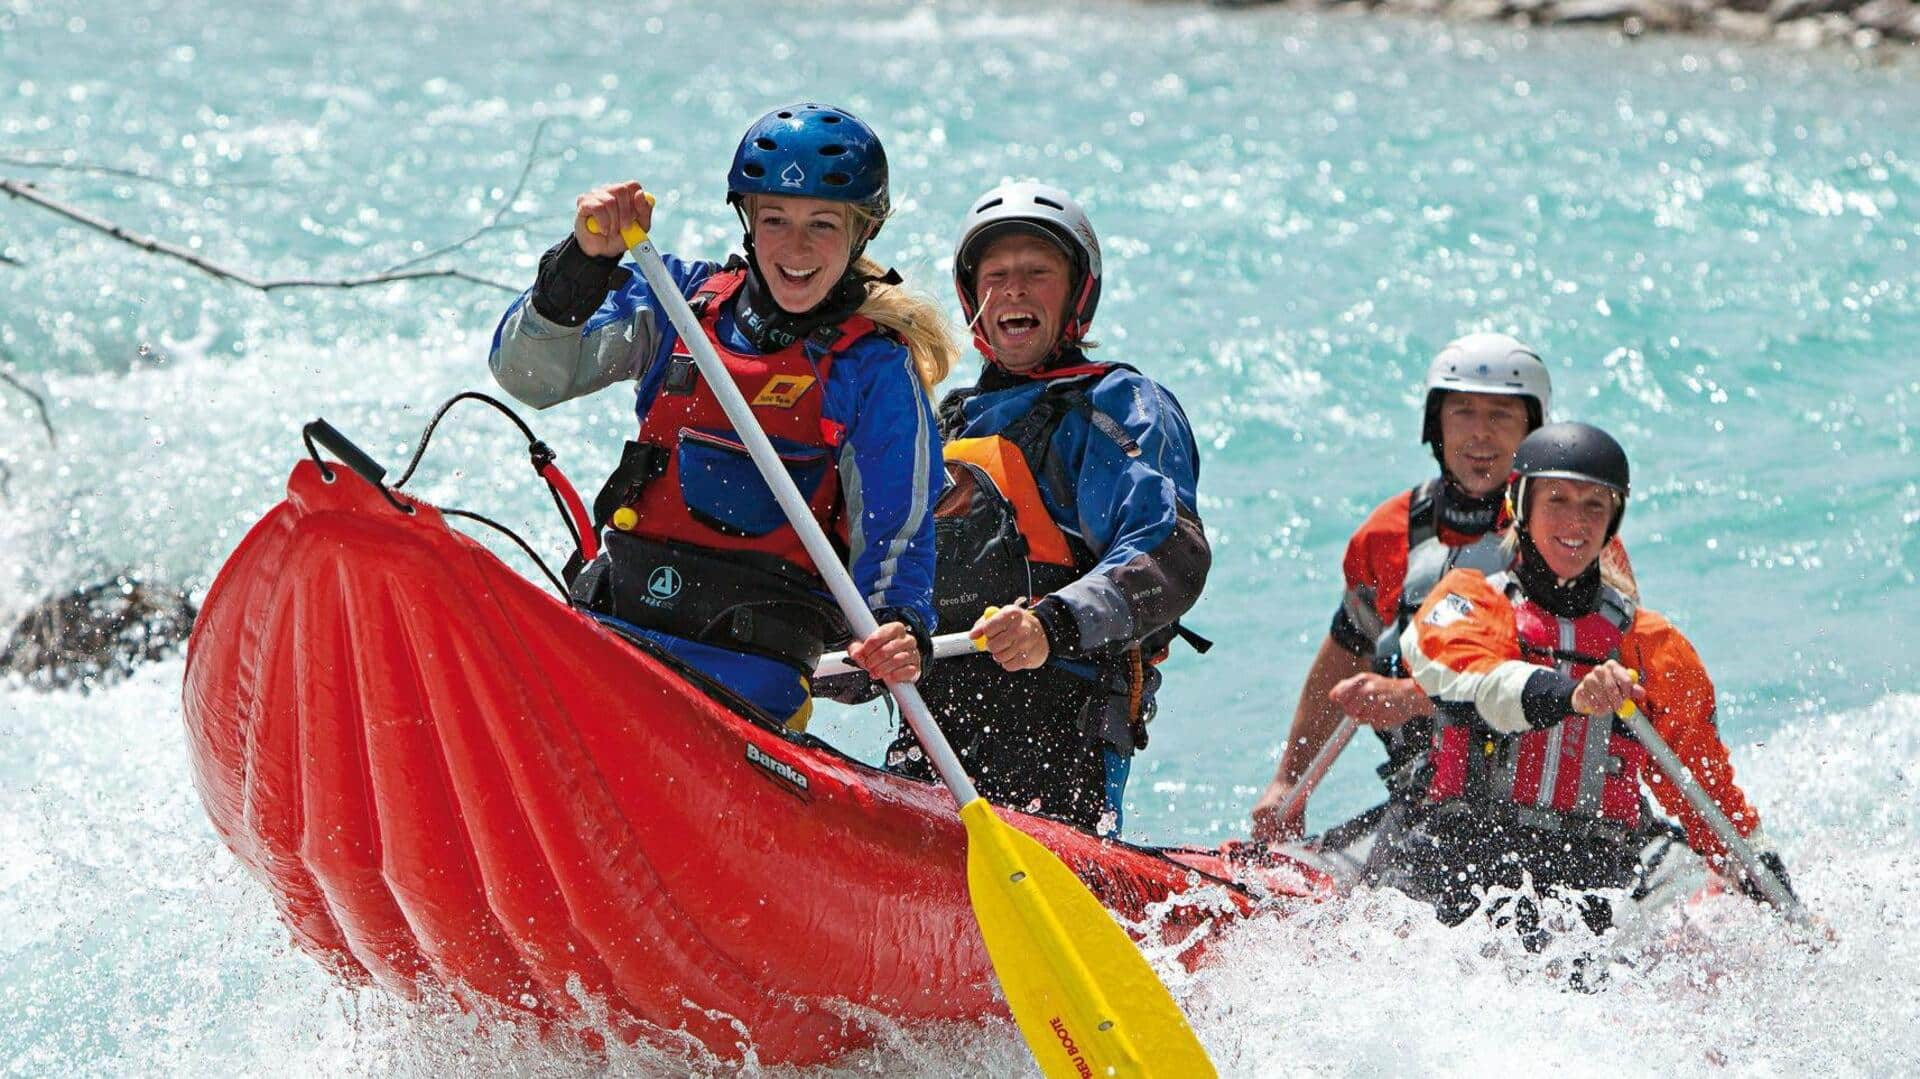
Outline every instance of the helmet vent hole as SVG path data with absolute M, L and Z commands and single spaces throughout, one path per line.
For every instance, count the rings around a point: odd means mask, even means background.
M 1034 201 L 1038 204 L 1058 211 L 1065 212 L 1065 208 L 1059 203 L 1040 196 L 1035 196 Z
M 792 119 L 794 114 L 790 111 L 781 111 L 776 115 L 781 119 Z
M 984 211 L 1004 204 L 1004 198 L 1000 198 L 996 197 L 981 204 L 975 208 L 977 212 Z
M 848 174 L 840 172 L 829 172 L 823 177 L 823 181 L 827 184 L 833 186 L 845 186 L 850 182 L 851 178 Z
M 820 147 L 819 152 L 822 156 L 834 157 L 842 155 L 846 153 L 846 147 L 839 144 L 831 144 Z
M 748 163 L 742 166 L 742 172 L 750 178 L 758 179 L 765 176 L 766 172 L 764 167 L 756 163 Z
M 773 151 L 778 148 L 776 143 L 772 140 L 765 137 L 756 138 L 754 145 L 759 149 L 765 151 Z
M 820 116 L 821 122 L 828 124 L 837 124 L 842 120 L 838 114 L 828 113 Z

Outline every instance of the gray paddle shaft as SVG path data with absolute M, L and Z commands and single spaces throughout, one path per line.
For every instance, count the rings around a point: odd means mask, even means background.
M 1771 903 L 1796 921 L 1806 922 L 1808 916 L 1801 905 L 1775 876 L 1694 779 L 1691 774 L 1638 708 L 1630 708 L 1622 718 L 1636 738 L 1728 849 L 1736 856 L 1744 871 Z
M 980 650 L 973 639 L 965 631 L 932 637 L 932 658 L 936 660 L 974 654 Z M 858 668 L 843 650 L 822 655 L 813 672 L 816 678 L 848 674 Z
M 1301 813 L 1308 798 L 1352 739 L 1358 725 L 1351 717 L 1343 716 L 1336 730 L 1312 760 L 1277 811 L 1277 819 L 1288 820 Z
M 879 627 L 844 566 L 787 471 L 655 248 L 648 238 L 630 249 L 656 300 L 662 306 L 784 512 L 847 621 L 856 641 L 870 637 Z M 978 794 L 914 685 L 907 683 L 888 683 L 888 688 L 938 773 L 962 806 L 976 800 Z

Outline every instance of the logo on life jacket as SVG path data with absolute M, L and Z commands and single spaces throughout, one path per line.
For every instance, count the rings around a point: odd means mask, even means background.
M 647 587 L 649 602 L 656 606 L 664 606 L 670 604 L 680 593 L 683 583 L 682 575 L 674 567 L 662 565 L 656 568 L 649 577 Z
M 816 380 L 812 375 L 776 374 L 765 384 L 750 403 L 755 406 L 767 406 L 791 409 Z
M 1424 621 L 1428 624 L 1439 627 L 1443 627 L 1471 615 L 1474 609 L 1472 603 L 1465 598 L 1453 593 L 1449 593 L 1441 599 Z

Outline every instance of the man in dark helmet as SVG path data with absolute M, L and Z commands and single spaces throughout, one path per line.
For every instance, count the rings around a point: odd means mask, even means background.
M 1629 701 L 1642 710 L 1726 818 L 1784 886 L 1786 869 L 1762 836 L 1759 817 L 1736 784 L 1726 748 L 1717 734 L 1714 686 L 1691 643 L 1663 617 L 1628 596 L 1600 556 L 1618 532 L 1631 490 L 1627 456 L 1610 434 L 1586 424 L 1558 423 L 1541 428 L 1521 442 L 1507 492 L 1515 516 L 1509 539 L 1510 568 L 1493 573 L 1456 568 L 1436 584 L 1400 639 L 1407 668 L 1435 704 L 1428 764 L 1407 828 L 1374 851 L 1367 868 L 1372 879 L 1433 903 L 1442 921 L 1455 925 L 1480 907 L 1488 888 L 1523 888 L 1577 895 L 1582 916 L 1596 933 L 1611 924 L 1611 906 L 1590 891 L 1630 884 L 1640 852 L 1643 781 L 1684 827 L 1689 845 L 1758 901 L 1763 892 L 1735 866 L 1725 845 L 1615 714 Z M 1540 941 L 1531 900 L 1522 897 L 1513 914 L 1529 947 Z
M 987 798 L 1003 804 L 1049 814 L 1107 835 L 1119 832 L 1124 787 L 1132 754 L 1144 745 L 1159 678 L 1156 665 L 1204 584 L 1211 556 L 1195 507 L 1199 456 L 1185 416 L 1172 394 L 1131 366 L 1091 359 L 1088 333 L 1100 298 L 1103 269 L 1098 239 L 1088 217 L 1064 190 L 1023 181 L 996 187 L 973 201 L 961 228 L 953 270 L 961 305 L 985 364 L 976 385 L 950 394 L 939 409 L 950 485 L 936 510 L 939 559 L 935 599 L 942 632 L 969 631 L 980 643 L 982 654 L 935 664 L 920 684 L 931 710 Z M 918 742 L 904 730 L 887 755 L 891 768 L 927 775 Z

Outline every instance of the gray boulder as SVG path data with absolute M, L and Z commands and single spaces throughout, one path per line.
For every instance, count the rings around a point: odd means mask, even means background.
M 1767 9 L 1768 16 L 1776 23 L 1785 23 L 1836 12 L 1846 12 L 1857 6 L 1861 0 L 1772 0 Z
M 1877 31 L 1889 37 L 1907 40 L 1920 40 L 1920 7 L 1911 0 L 1870 0 L 1851 12 L 1852 19 L 1859 26 Z

